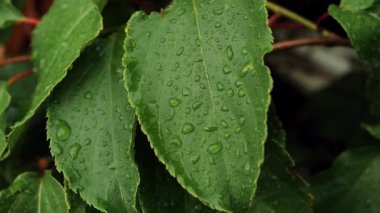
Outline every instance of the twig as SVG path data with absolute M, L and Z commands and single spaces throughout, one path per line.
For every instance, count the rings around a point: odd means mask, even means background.
M 338 37 L 328 37 L 330 38 L 322 37 L 313 37 L 311 38 L 304 38 L 286 41 L 284 41 L 278 42 L 273 45 L 273 49 L 274 51 L 279 50 L 289 49 L 304 46 L 321 45 L 334 46 L 349 46 L 350 48 L 351 44 L 350 41 L 347 39 L 342 38 Z
M 305 27 L 315 31 L 320 31 L 323 36 L 330 36 L 335 34 L 325 29 L 319 29 L 317 25 L 313 22 L 299 15 L 294 12 L 287 9 L 275 3 L 267 1 L 266 5 L 267 9 L 272 11 L 276 13 L 282 14 L 283 16 L 295 21 L 305 26 Z
M 29 55 L 22 55 L 24 56 L 13 57 L 15 58 L 10 58 L 2 60 L 0 60 L 0 66 L 2 66 L 10 64 L 19 62 L 23 62 L 31 60 L 31 56 Z
M 9 82 L 7 82 L 10 87 L 12 85 L 16 82 L 20 80 L 33 73 L 33 70 L 31 69 L 24 71 L 14 76 L 7 81 Z
M 276 13 L 272 15 L 269 19 L 268 24 L 270 27 L 274 24 L 280 19 L 282 15 L 278 13 Z
M 29 24 L 35 26 L 37 26 L 39 24 L 40 20 L 32 18 L 24 17 L 18 21 L 18 23 L 25 24 Z
M 318 21 L 317 19 L 316 24 L 318 28 L 318 29 L 322 29 L 322 23 L 327 20 L 330 16 L 331 15 L 327 12 L 323 14 L 318 18 Z

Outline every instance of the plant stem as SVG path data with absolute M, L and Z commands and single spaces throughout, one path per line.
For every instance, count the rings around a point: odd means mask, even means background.
M 338 37 L 328 37 L 330 38 L 324 37 L 313 37 L 311 38 L 304 38 L 286 41 L 278 42 L 273 45 L 273 50 L 281 50 L 294 48 L 304 46 L 317 45 L 338 46 L 351 46 L 350 40 Z
M 35 26 L 37 26 L 39 24 L 40 20 L 32 18 L 24 17 L 18 21 L 18 23 L 29 24 Z
M 26 70 L 14 76 L 7 81 L 8 85 L 10 86 L 14 84 L 16 82 L 20 80 L 33 73 L 33 70 L 31 69 L 27 70 Z
M 24 56 L 20 56 L 12 58 L 1 60 L 0 61 L 0 66 L 2 66 L 10 64 L 19 62 L 23 62 L 31 60 L 31 56 L 29 55 L 22 55 Z
M 287 9 L 275 3 L 268 1 L 267 1 L 266 5 L 267 9 L 279 14 L 283 15 L 283 16 L 295 21 L 305 26 L 305 27 L 315 31 L 319 31 L 321 32 L 323 36 L 330 36 L 335 34 L 325 29 L 319 29 L 319 27 L 313 22 L 299 15 L 294 12 Z

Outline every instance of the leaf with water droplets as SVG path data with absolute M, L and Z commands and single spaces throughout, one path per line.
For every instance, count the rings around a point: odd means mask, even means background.
M 330 6 L 329 11 L 334 18 L 340 23 L 347 33 L 355 49 L 360 57 L 368 62 L 369 62 L 371 71 L 367 85 L 367 92 L 371 102 L 372 102 L 372 110 L 377 119 L 380 120 L 380 62 L 379 58 L 380 54 L 380 0 L 364 0 L 360 1 L 356 0 L 342 0 L 340 7 L 334 5 Z
M 315 198 L 315 209 L 319 212 L 345 212 L 349 213 L 362 212 L 380 212 L 380 195 L 380 150 L 379 146 L 368 147 L 358 148 L 344 152 L 337 158 L 330 169 L 316 176 L 311 183 L 311 191 Z
M 1 0 L 0 3 L 0 29 L 7 26 L 9 24 L 13 22 L 15 22 L 21 19 L 22 17 L 22 15 L 20 11 L 19 11 L 12 5 L 11 0 Z
M 64 189 L 56 179 L 52 176 L 50 171 L 48 171 L 41 177 L 36 173 L 27 172 L 18 176 L 8 188 L 0 192 L 0 206 L 1 212 L 17 213 L 22 212 L 44 212 L 67 213 L 68 209 L 65 200 Z
M 57 167 L 68 180 L 69 187 L 77 192 L 87 202 L 102 211 L 115 212 L 136 212 L 135 203 L 139 178 L 138 171 L 135 165 L 132 147 L 134 135 L 135 115 L 126 98 L 127 94 L 122 81 L 122 68 L 121 59 L 123 55 L 123 46 L 124 32 L 107 38 L 96 41 L 93 45 L 84 51 L 65 80 L 56 89 L 52 95 L 52 101 L 48 108 L 48 134 L 51 141 L 51 151 L 55 158 Z
M 66 76 L 67 72 L 72 64 L 79 56 L 82 49 L 97 36 L 102 28 L 102 20 L 98 9 L 92 0 L 83 0 L 79 5 L 77 0 L 67 0 L 63 1 L 55 1 L 47 14 L 43 18 L 34 32 L 32 40 L 34 67 L 39 78 L 38 82 L 29 111 L 23 119 L 15 124 L 11 132 L 8 137 L 8 147 L 11 151 L 20 141 L 20 137 L 27 128 L 28 123 L 40 106 L 50 94 L 56 85 Z M 0 153 L 0 156 L 4 154 L 6 155 L 9 153 Z
M 201 201 L 218 210 L 242 212 L 248 208 L 253 200 L 260 168 L 264 155 L 264 144 L 267 133 L 266 122 L 272 84 L 269 72 L 263 62 L 263 56 L 271 50 L 271 35 L 268 27 L 264 0 L 220 1 L 188 0 L 175 0 L 167 10 L 149 15 L 140 12 L 133 15 L 127 26 L 126 53 L 124 60 L 126 66 L 125 77 L 131 103 L 134 107 L 143 130 L 147 134 L 156 154 L 180 184 Z M 238 119 L 247 116 L 245 123 L 241 124 Z M 180 145 L 173 145 L 172 140 L 181 141 Z M 192 161 L 194 155 L 199 155 L 199 159 Z M 249 161 L 249 172 L 245 172 Z M 240 158 L 235 158 L 238 151 Z

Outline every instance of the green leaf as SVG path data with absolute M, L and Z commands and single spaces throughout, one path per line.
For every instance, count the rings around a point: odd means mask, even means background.
M 10 0 L 1 0 L 0 3 L 0 29 L 7 26 L 9 24 L 13 22 L 15 22 L 19 20 L 23 17 L 20 11 L 17 10 L 12 4 Z
M 42 178 L 36 173 L 27 172 L 20 175 L 15 180 L 10 187 L 0 192 L 0 208 L 2 212 L 16 213 L 23 212 L 35 212 L 37 213 L 44 212 L 67 213 L 67 207 L 64 199 L 64 191 L 62 186 L 52 177 L 50 172 L 46 172 Z
M 341 8 L 333 5 L 328 9 L 332 15 L 343 27 L 347 33 L 355 49 L 361 58 L 369 62 L 372 71 L 368 81 L 368 93 L 373 105 L 373 111 L 379 120 L 380 118 L 380 99 L 378 98 L 380 95 L 380 64 L 378 57 L 380 54 L 380 31 L 378 30 L 380 27 L 380 0 L 367 0 L 363 1 L 351 0 L 343 0 L 341 3 Z
M 7 90 L 8 88 L 8 86 L 6 82 L 0 82 L 0 153 L 4 151 L 5 151 L 6 147 L 7 147 L 6 142 L 5 131 L 5 122 L 6 124 L 4 113 L 6 109 L 9 105 L 11 101 L 11 97 Z
M 127 99 L 127 93 L 123 85 L 122 74 L 122 62 L 124 32 L 114 36 L 98 41 L 84 52 L 69 75 L 55 91 L 52 96 L 53 102 L 48 109 L 48 134 L 51 141 L 51 151 L 55 158 L 58 169 L 62 171 L 69 182 L 70 186 L 74 191 L 78 191 L 82 198 L 88 203 L 103 211 L 112 212 L 136 212 L 136 196 L 139 180 L 138 170 L 134 162 L 133 144 L 135 124 L 135 114 Z
M 65 181 L 65 198 L 69 209 L 69 213 L 94 213 L 99 212 L 99 211 L 92 207 L 88 205 L 83 201 L 81 197 L 71 190 L 70 190 Z
M 294 162 L 286 150 L 285 146 L 286 136 L 281 124 L 273 112 L 269 114 L 269 125 L 268 127 L 269 133 L 265 148 L 265 159 L 260 176 L 257 190 L 254 202 L 253 207 L 249 212 L 255 212 L 259 213 L 270 212 L 300 212 L 298 213 L 312 212 L 312 196 L 306 193 L 306 183 L 296 175 L 289 171 L 289 168 L 295 166 Z
M 68 70 L 72 64 L 79 56 L 82 49 L 97 36 L 102 28 L 102 20 L 97 7 L 91 0 L 83 0 L 79 5 L 77 0 L 66 0 L 64 1 L 54 1 L 53 5 L 35 30 L 33 36 L 32 44 L 33 48 L 33 56 L 34 66 L 39 77 L 39 81 L 33 96 L 33 100 L 29 111 L 26 115 L 23 120 L 15 124 L 12 131 L 9 136 L 8 143 L 9 149 L 12 150 L 17 144 L 21 135 L 25 132 L 28 121 L 32 118 L 36 111 L 49 95 L 53 89 L 66 75 Z M 5 157 L 10 153 L 0 153 L 0 159 Z
M 137 114 L 141 125 L 157 155 L 169 171 L 186 190 L 214 209 L 240 212 L 246 210 L 252 202 L 254 195 L 260 167 L 264 158 L 264 144 L 267 133 L 266 121 L 272 83 L 268 69 L 264 66 L 263 59 L 264 54 L 271 50 L 271 35 L 268 26 L 264 0 L 222 1 L 176 0 L 169 8 L 160 14 L 154 13 L 148 16 L 140 12 L 132 16 L 127 27 L 126 52 L 124 62 L 126 66 L 125 78 L 130 100 Z
M 339 156 L 330 169 L 316 177 L 311 186 L 312 192 L 315 197 L 315 207 L 318 212 L 345 212 L 349 213 L 360 212 L 380 212 L 380 195 L 380 147 L 366 147 L 345 152 Z
M 176 212 L 188 213 L 203 212 L 201 213 L 214 212 L 195 198 L 182 188 L 174 178 L 165 170 L 165 166 L 161 164 L 155 156 L 153 151 L 149 146 L 149 142 L 145 140 L 136 141 L 136 159 L 139 165 L 139 169 L 141 177 L 141 182 L 139 186 L 138 196 L 138 200 L 141 207 L 141 212 L 148 213 L 178 213 Z
M 364 124 L 363 127 L 374 137 L 380 140 L 380 124 L 370 125 Z

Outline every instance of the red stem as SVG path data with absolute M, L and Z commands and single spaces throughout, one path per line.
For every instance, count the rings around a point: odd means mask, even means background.
M 278 13 L 276 13 L 272 15 L 269 19 L 268 24 L 270 27 L 274 24 L 280 19 L 282 15 Z
M 281 50 L 294 48 L 304 46 L 320 45 L 335 46 L 351 46 L 350 40 L 338 37 L 328 37 L 330 38 L 322 37 L 313 37 L 311 38 L 304 38 L 278 42 L 274 44 L 273 45 L 273 50 Z
M 10 58 L 2 60 L 0 60 L 0 66 L 2 66 L 10 64 L 19 62 L 23 62 L 31 60 L 31 56 L 29 55 L 22 55 L 24 56 L 13 57 L 15 58 Z
M 40 20 L 32 18 L 24 17 L 17 23 L 28 24 L 33 26 L 37 26 L 39 24 Z
M 318 28 L 319 29 L 323 28 L 321 26 L 321 25 L 323 22 L 327 20 L 330 16 L 331 15 L 327 12 L 323 14 L 318 18 L 318 21 L 317 19 L 316 24 Z
M 16 75 L 9 79 L 7 83 L 8 83 L 9 86 L 13 85 L 16 82 L 20 80 L 33 73 L 33 70 L 31 69 L 27 70 L 26 70 Z

